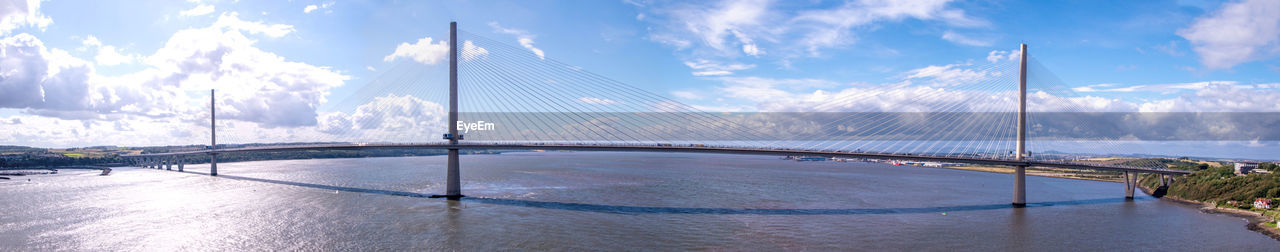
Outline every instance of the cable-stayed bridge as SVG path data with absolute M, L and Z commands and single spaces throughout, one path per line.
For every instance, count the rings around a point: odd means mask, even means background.
M 884 88 L 847 89 L 838 93 L 819 92 L 760 106 L 776 108 L 776 112 L 752 113 L 714 113 L 695 106 L 684 104 L 517 47 L 456 29 L 456 23 L 450 26 L 448 89 L 423 83 L 439 76 L 415 70 L 412 63 L 400 64 L 341 102 L 357 106 L 350 114 L 335 113 L 321 121 L 319 144 L 276 144 L 220 148 L 215 108 L 218 102 L 210 92 L 210 142 L 207 149 L 126 155 L 144 167 L 184 170 L 182 160 L 207 156 L 210 163 L 210 175 L 217 176 L 217 155 L 230 153 L 344 149 L 437 149 L 447 151 L 448 159 L 445 199 L 463 198 L 459 151 L 476 149 L 497 150 L 636 151 L 827 157 L 960 163 L 1014 167 L 1013 205 L 1026 205 L 1025 171 L 1028 166 L 1123 172 L 1125 179 L 1125 195 L 1132 199 L 1138 173 L 1170 175 L 1191 173 L 1155 164 L 1088 162 L 1042 153 L 1034 155 L 1027 139 L 1085 139 L 1102 134 L 1089 130 L 1088 125 L 1062 125 L 1063 121 L 1043 120 L 1027 110 L 1038 105 L 1065 107 L 1066 112 L 1088 112 L 1087 108 L 1073 107 L 1038 98 L 1063 88 L 1053 85 L 1034 92 L 1038 97 L 1028 101 L 1028 82 L 1059 83 L 1045 67 L 1030 59 L 1024 44 L 1019 53 L 999 57 L 986 65 L 966 64 L 964 71 L 943 73 L 921 70 L 907 78 L 923 83 L 903 83 Z M 744 86 L 726 92 L 749 96 L 770 96 L 782 85 L 801 86 L 819 83 L 778 83 L 747 79 Z M 254 143 L 255 139 L 239 139 L 223 131 L 223 142 Z M 1105 138 L 1086 143 L 1112 149 L 1114 139 Z M 906 100 L 895 104 L 885 107 L 883 101 Z M 443 106 L 428 101 L 448 101 Z M 1161 176 L 1166 184 L 1171 177 Z

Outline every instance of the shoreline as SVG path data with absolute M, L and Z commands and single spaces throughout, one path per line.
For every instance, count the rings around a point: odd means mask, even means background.
M 1171 202 L 1197 208 L 1203 213 L 1210 214 L 1219 214 L 1242 218 L 1248 220 L 1247 229 L 1265 235 L 1274 239 L 1280 241 L 1280 228 L 1272 228 L 1263 224 L 1269 222 L 1275 222 L 1276 220 L 1256 212 L 1246 210 L 1227 208 L 1219 208 L 1209 203 L 1192 200 L 1183 199 L 1176 196 L 1167 195 L 1156 199 L 1167 200 Z M 1012 174 L 1013 168 L 984 167 L 978 166 L 943 167 L 929 167 L 919 166 L 917 167 L 960 170 L 995 173 Z M 1123 183 L 1123 179 L 1111 179 L 1083 177 L 1060 175 L 1053 173 L 1038 172 L 1034 173 L 1029 170 L 1026 175 L 1033 176 L 1081 180 Z M 1150 196 L 1154 190 L 1139 183 L 1136 187 L 1143 193 Z
M 1176 196 L 1167 195 L 1158 199 L 1167 200 L 1174 203 L 1186 205 L 1190 207 L 1195 207 L 1203 213 L 1210 214 L 1218 214 L 1247 219 L 1246 229 L 1271 237 L 1276 240 L 1280 241 L 1280 229 L 1274 228 L 1264 225 L 1264 223 L 1275 222 L 1276 220 L 1256 212 L 1246 210 L 1230 208 L 1220 208 L 1210 203 L 1193 200 L 1183 199 Z M 1152 189 L 1140 184 L 1137 187 L 1144 193 L 1150 195 L 1153 190 Z
M 1033 171 L 1029 169 L 1025 175 L 1031 176 L 1083 180 L 1092 181 L 1111 182 L 1122 183 L 1122 179 L 1113 179 L 1065 175 L 1065 173 L 1058 173 L 1038 171 Z M 943 167 L 937 167 L 915 166 L 916 167 L 942 169 L 973 171 L 993 173 L 1012 174 L 1014 170 L 1011 168 L 988 167 L 980 166 L 965 166 Z

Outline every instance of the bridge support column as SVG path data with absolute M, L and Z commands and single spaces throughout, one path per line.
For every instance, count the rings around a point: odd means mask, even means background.
M 184 162 L 180 162 L 177 164 L 177 168 L 179 172 L 183 172 L 184 170 Z
M 172 170 L 172 164 L 173 166 L 172 158 L 168 158 L 163 161 L 164 163 L 164 169 L 167 170 Z
M 1169 183 L 1169 175 L 1163 174 L 1160 175 L 1161 179 L 1161 187 L 1167 187 Z
M 445 198 L 455 200 L 462 197 L 460 186 L 460 176 L 459 149 L 448 149 L 448 165 L 447 176 L 446 193 Z
M 1026 184 L 1025 182 L 1026 178 L 1025 171 L 1027 166 L 1016 166 L 1014 173 L 1015 178 L 1013 200 L 1012 205 L 1016 207 L 1024 207 L 1026 204 Z
M 1136 185 L 1137 178 L 1137 174 L 1132 172 L 1124 172 L 1125 199 L 1130 200 L 1134 199 L 1134 192 Z
M 217 176 L 217 158 L 216 153 L 210 153 L 210 175 L 213 176 Z
M 1021 44 L 1020 49 L 1019 95 L 1019 105 L 1017 117 L 1016 151 L 1015 158 L 1018 161 L 1024 161 L 1026 150 L 1025 146 L 1026 138 L 1026 83 L 1027 73 L 1026 69 L 1027 61 L 1027 44 Z M 1014 174 L 1015 178 L 1013 200 L 1012 205 L 1015 207 L 1025 207 L 1026 203 L 1026 185 L 1025 181 L 1026 177 L 1025 172 L 1027 166 L 1023 165 L 1015 166 Z
M 449 81 L 449 112 L 447 125 L 449 125 L 447 137 L 450 144 L 457 145 L 461 137 L 458 132 L 458 95 L 457 58 L 458 54 L 456 22 L 450 22 Z M 457 200 L 464 197 L 461 193 L 460 187 L 459 158 L 459 149 L 453 148 L 448 150 L 446 191 L 445 195 L 432 195 L 431 198 L 436 198 L 443 197 L 450 200 Z
M 215 94 L 213 88 L 210 91 L 210 137 L 211 142 L 209 156 L 210 154 L 210 176 L 217 176 L 217 158 L 216 129 L 216 105 Z

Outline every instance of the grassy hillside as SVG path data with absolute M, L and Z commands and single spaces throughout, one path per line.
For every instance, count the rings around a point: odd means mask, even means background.
M 1280 198 L 1280 174 L 1273 173 L 1269 174 L 1251 174 L 1247 176 L 1235 176 L 1232 168 L 1212 168 L 1201 170 L 1189 175 L 1179 176 L 1175 182 L 1171 184 L 1166 195 L 1170 195 L 1185 199 L 1207 202 L 1225 202 L 1231 200 L 1250 202 L 1257 198 Z M 1154 175 L 1149 175 L 1142 183 L 1151 188 L 1159 187 L 1159 179 Z

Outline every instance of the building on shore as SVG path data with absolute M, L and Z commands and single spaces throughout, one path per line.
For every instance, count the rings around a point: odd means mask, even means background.
M 1254 201 L 1253 205 L 1253 209 L 1268 209 L 1272 208 L 1272 200 L 1270 199 L 1262 198 L 1258 198 Z
M 1258 163 L 1253 163 L 1236 162 L 1234 165 L 1235 174 L 1240 175 L 1244 175 L 1248 174 L 1258 167 Z

